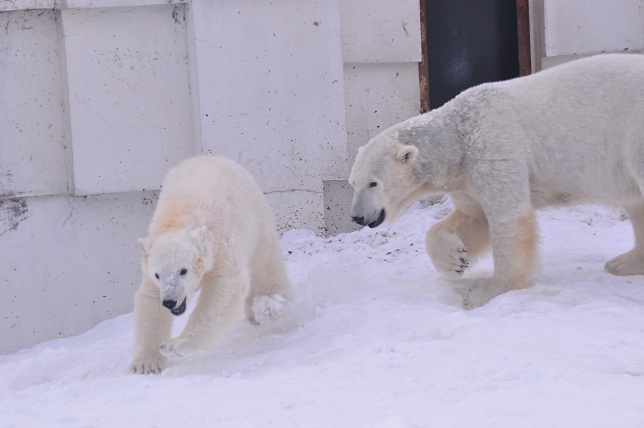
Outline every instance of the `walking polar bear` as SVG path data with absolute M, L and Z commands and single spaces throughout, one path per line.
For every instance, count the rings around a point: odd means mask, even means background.
M 164 181 L 155 212 L 150 223 L 148 237 L 139 240 L 143 253 L 141 262 L 143 277 L 134 299 L 134 320 L 135 342 L 131 372 L 144 374 L 161 372 L 167 366 L 167 357 L 187 355 L 211 347 L 228 327 L 242 315 L 244 309 L 250 322 L 257 323 L 259 318 L 275 317 L 284 309 L 283 305 L 291 290 L 272 214 L 264 195 L 249 173 L 232 161 L 220 157 L 198 156 L 184 161 L 170 171 Z M 202 293 L 183 333 L 171 340 L 172 315 L 182 315 L 195 291 L 200 288 Z
M 351 210 L 353 221 L 374 228 L 385 220 L 391 221 L 418 198 L 434 193 L 446 193 L 452 201 L 453 211 L 443 220 L 431 227 L 426 236 L 426 249 L 437 271 L 447 276 L 461 277 L 474 260 L 491 248 L 494 262 L 494 277 L 476 280 L 465 301 L 474 307 L 505 291 L 527 287 L 535 259 L 537 237 L 534 210 L 542 207 L 592 202 L 619 206 L 628 213 L 634 229 L 635 248 L 608 261 L 604 269 L 615 275 L 644 274 L 644 55 L 608 54 L 579 60 L 528 76 L 502 82 L 483 84 L 465 91 L 440 108 L 395 125 L 375 137 L 359 150 L 349 180 L 355 191 Z

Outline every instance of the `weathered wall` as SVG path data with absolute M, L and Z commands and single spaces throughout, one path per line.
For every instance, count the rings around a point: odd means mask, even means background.
M 546 68 L 581 57 L 608 52 L 644 52 L 644 0 L 597 0 L 590 2 L 586 0 L 531 0 L 531 21 L 533 32 L 532 42 L 533 46 L 533 62 L 537 69 Z
M 195 153 L 193 139 L 186 36 L 185 5 L 155 5 L 144 7 L 81 9 L 63 9 L 62 23 L 66 64 L 75 194 L 95 194 L 129 192 L 150 189 L 158 189 L 167 169 Z
M 396 7 L 362 0 L 279 0 L 270 2 L 215 0 L 15 0 L 0 3 L 0 138 L 0 259 L 4 265 L 0 278 L 5 297 L 0 307 L 0 354 L 48 339 L 76 334 L 109 317 L 131 310 L 132 296 L 140 278 L 136 238 L 145 235 L 162 178 L 170 166 L 195 153 L 211 153 L 230 157 L 249 169 L 267 193 L 281 230 L 307 227 L 320 234 L 349 231 L 348 207 L 352 192 L 346 181 L 355 150 L 381 129 L 418 113 L 417 65 L 420 49 L 417 1 L 405 0 Z
M 344 104 L 346 112 L 346 139 L 349 169 L 353 164 L 357 149 L 378 133 L 399 122 L 419 114 L 420 106 L 418 64 L 421 60 L 420 15 L 419 2 L 415 0 L 399 0 L 395 2 L 375 2 L 368 0 L 340 0 L 340 11 L 342 23 L 342 46 L 344 90 Z M 329 205 L 338 207 L 339 215 L 328 218 L 327 227 L 332 233 L 357 229 L 356 225 L 350 222 L 349 210 L 352 190 L 345 180 L 338 182 L 328 181 L 325 186 L 334 189 L 333 198 L 329 198 Z
M 193 1 L 191 11 L 196 36 L 193 40 L 199 89 L 199 108 L 201 143 L 203 152 L 223 155 L 236 161 L 251 171 L 266 194 L 282 230 L 290 228 L 308 228 L 320 234 L 324 232 L 323 180 L 347 178 L 347 165 L 340 29 L 340 18 L 337 2 L 325 0 L 316 1 L 284 0 L 263 3 L 252 0 L 233 1 Z
M 0 37 L 0 189 L 2 196 L 22 195 L 27 196 L 62 194 L 69 192 L 71 179 L 68 140 L 68 130 L 64 108 L 66 96 L 64 89 L 62 47 L 60 42 L 59 13 L 52 10 L 32 11 L 13 11 L 0 14 L 0 27 L 5 32 Z
M 151 4 L 145 7 L 87 8 L 74 9 L 74 1 L 67 1 L 69 8 L 59 8 L 60 2 L 18 0 L 0 3 L 0 167 L 0 283 L 5 297 L 0 305 L 0 352 L 8 352 L 48 339 L 76 334 L 107 318 L 131 310 L 132 295 L 139 281 L 137 237 L 146 235 L 147 222 L 152 214 L 160 181 L 168 167 L 194 152 L 186 40 L 185 5 Z
M 84 196 L 51 196 L 0 199 L 0 253 L 2 260 L 0 283 L 4 298 L 0 304 L 0 353 L 5 353 L 49 339 L 77 334 L 108 318 L 131 310 L 132 297 L 139 280 L 139 250 L 134 237 L 145 235 L 147 220 L 152 213 L 156 195 L 151 192 L 126 193 Z

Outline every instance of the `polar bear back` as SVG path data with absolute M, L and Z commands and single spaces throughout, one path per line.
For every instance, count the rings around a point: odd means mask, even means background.
M 535 206 L 540 207 L 559 203 L 582 202 L 600 199 L 607 203 L 639 198 L 644 190 L 641 178 L 635 176 L 644 166 L 644 55 L 630 54 L 606 54 L 575 61 L 517 79 L 480 85 L 464 92 L 445 106 L 451 114 L 457 115 L 468 138 L 465 142 L 468 154 L 475 162 L 503 150 L 519 154 L 528 165 Z
M 622 130 L 626 131 L 635 127 L 642 130 L 642 121 L 631 119 L 641 118 L 644 111 L 644 55 L 628 54 L 606 54 L 575 61 L 536 73 L 530 76 L 498 83 L 499 87 L 506 91 L 513 99 L 514 107 L 525 124 L 531 124 L 542 133 L 572 135 L 571 131 L 565 134 L 565 129 L 574 128 L 573 133 L 586 132 L 604 132 L 608 126 L 612 132 Z
M 620 203 L 625 200 L 640 199 L 642 192 L 642 178 L 636 171 L 641 169 L 643 160 L 641 153 L 644 143 L 644 56 L 633 54 L 611 54 L 595 56 L 541 72 L 534 75 L 534 86 L 529 79 L 519 89 L 525 93 L 523 100 L 532 100 L 534 107 L 524 106 L 519 110 L 519 118 L 527 131 L 530 148 L 534 191 L 549 189 L 558 193 L 556 198 L 563 198 L 563 202 L 593 202 L 599 200 L 609 203 Z M 551 200 L 535 201 L 537 206 L 554 204 Z
M 263 231 L 268 230 L 274 233 L 275 227 L 272 213 L 263 193 L 251 175 L 243 168 L 234 162 L 222 157 L 208 156 L 197 156 L 184 161 L 169 171 L 163 183 L 156 209 L 149 227 L 149 235 L 153 236 L 174 230 L 183 229 L 190 230 L 204 225 L 209 226 L 211 230 L 216 230 L 220 241 L 235 236 L 235 231 L 246 230 L 241 236 L 257 239 Z

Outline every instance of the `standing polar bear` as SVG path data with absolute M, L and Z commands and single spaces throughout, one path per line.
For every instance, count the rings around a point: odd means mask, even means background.
M 148 237 L 138 240 L 143 250 L 142 261 L 143 278 L 134 300 L 135 345 L 131 371 L 144 374 L 161 372 L 167 364 L 167 357 L 187 355 L 211 347 L 221 335 L 245 311 L 250 322 L 257 323 L 257 319 L 278 316 L 290 291 L 283 255 L 276 233 L 273 216 L 264 195 L 249 173 L 232 161 L 220 157 L 198 156 L 184 161 L 170 171 L 164 181 L 156 209 L 149 226 Z M 195 291 L 200 288 L 201 292 L 199 300 L 183 332 L 177 337 L 170 340 L 172 315 L 182 315 Z
M 635 235 L 635 248 L 608 261 L 604 269 L 615 275 L 644 274 L 644 55 L 609 54 L 579 60 L 528 76 L 502 82 L 483 84 L 465 91 L 440 108 L 396 125 L 384 131 L 359 150 L 348 181 L 355 189 L 351 212 L 352 220 L 374 228 L 385 220 L 393 220 L 418 198 L 434 193 L 446 193 L 452 201 L 453 211 L 443 220 L 431 227 L 426 236 L 426 248 L 435 268 L 445 276 L 460 277 L 476 258 L 491 248 L 494 262 L 494 277 L 477 280 L 466 298 L 472 306 L 479 305 L 505 291 L 527 287 L 535 258 L 537 236 L 534 210 L 542 207 L 592 202 L 623 207 L 631 219 Z

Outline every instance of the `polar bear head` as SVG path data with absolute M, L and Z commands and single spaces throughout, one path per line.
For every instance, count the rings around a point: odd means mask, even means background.
M 455 139 L 453 130 L 442 122 L 426 115 L 422 115 L 385 130 L 359 149 L 349 177 L 349 183 L 354 189 L 354 193 L 350 216 L 358 224 L 376 227 L 386 220 L 393 221 L 417 199 L 430 194 L 444 193 L 453 188 L 453 184 L 459 180 L 462 153 Z
M 142 238 L 138 241 L 143 250 L 142 264 L 143 274 L 149 278 L 161 291 L 161 304 L 170 310 L 172 314 L 177 315 L 184 313 L 186 306 L 199 286 L 205 273 L 213 268 L 213 260 L 211 242 L 207 228 L 205 226 L 189 231 L 182 230 L 168 232 L 149 238 Z
M 375 138 L 365 146 L 360 148 L 349 177 L 349 183 L 354 189 L 354 193 L 351 210 L 351 218 L 359 224 L 371 227 L 376 227 L 386 220 L 393 221 L 413 200 L 407 203 L 410 194 L 414 193 L 414 176 L 413 165 L 418 154 L 418 149 L 414 146 L 398 143 L 395 139 Z

